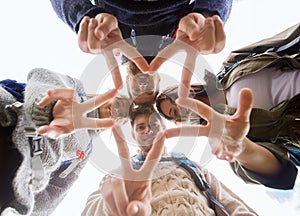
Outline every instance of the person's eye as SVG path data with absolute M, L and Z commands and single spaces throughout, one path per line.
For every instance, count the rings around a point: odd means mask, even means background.
M 177 112 L 176 109 L 172 108 L 171 108 L 169 113 L 171 114 L 169 115 L 173 118 L 177 116 Z
M 144 125 L 140 125 L 137 127 L 137 131 L 140 132 L 144 130 L 145 130 L 145 126 Z
M 159 123 L 156 122 L 156 123 L 151 124 L 150 126 L 152 129 L 155 128 L 159 127 Z

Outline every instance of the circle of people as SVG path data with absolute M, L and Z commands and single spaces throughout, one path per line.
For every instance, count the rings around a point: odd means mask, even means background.
M 66 0 L 51 0 L 52 7 L 59 17 L 77 33 L 79 47 L 84 52 L 103 55 L 110 69 L 114 85 L 113 89 L 98 95 L 87 95 L 80 80 L 42 68 L 36 68 L 29 72 L 26 84 L 7 79 L 0 82 L 1 120 L 1 170 L 5 177 L 1 177 L 1 213 L 10 208 L 22 215 L 50 215 L 76 180 L 79 172 L 83 169 L 90 155 L 94 139 L 103 129 L 111 128 L 117 145 L 121 166 L 117 174 L 108 174 L 101 180 L 101 184 L 88 199 L 81 215 L 258 215 L 255 211 L 204 167 L 190 160 L 184 154 L 167 152 L 164 145 L 165 139 L 182 136 L 207 136 L 213 154 L 219 159 L 228 161 L 234 173 L 246 182 L 284 190 L 293 188 L 297 175 L 297 167 L 300 163 L 299 125 L 300 113 L 300 75 L 299 42 L 300 28 L 299 23 L 274 36 L 233 51 L 224 62 L 219 73 L 215 74 L 206 70 L 204 76 L 205 83 L 191 83 L 197 55 L 217 54 L 224 48 L 226 39 L 224 25 L 230 14 L 232 1 L 187 1 L 133 1 L 129 3 L 120 0 L 106 1 Z M 160 77 L 157 71 L 169 58 L 182 51 L 186 53 L 183 64 L 180 84 L 169 87 L 161 91 L 159 87 Z M 135 156 L 131 156 L 121 126 L 128 121 L 132 128 L 132 137 L 137 143 L 139 150 Z M 127 71 L 126 84 L 128 96 L 117 93 L 124 85 L 115 52 L 121 53 L 122 65 Z M 174 122 L 174 128 L 166 128 L 166 121 Z M 140 13 L 147 8 L 147 13 Z

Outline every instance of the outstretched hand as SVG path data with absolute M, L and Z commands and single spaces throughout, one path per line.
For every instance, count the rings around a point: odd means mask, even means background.
M 163 151 L 165 137 L 164 133 L 159 133 L 156 138 L 153 145 L 146 158 L 142 167 L 138 170 L 134 170 L 131 165 L 130 156 L 126 141 L 120 127 L 114 126 L 112 130 L 116 141 L 120 158 L 121 159 L 122 179 L 114 177 L 108 178 L 103 182 L 101 189 L 103 196 L 104 205 L 109 215 L 116 216 L 126 215 L 133 216 L 142 216 L 151 215 L 151 207 L 150 203 L 151 199 L 151 179 L 153 171 L 160 159 Z
M 183 68 L 181 79 L 181 83 L 179 89 L 179 97 L 188 97 L 191 79 L 194 71 L 196 58 L 197 58 L 198 54 L 203 54 L 218 53 L 224 48 L 225 44 L 226 36 L 223 23 L 219 16 L 215 15 L 212 17 L 208 17 L 206 18 L 202 15 L 198 13 L 190 13 L 184 17 L 180 20 L 179 25 L 176 36 L 176 40 L 171 44 L 162 50 L 155 58 L 151 63 L 150 67 L 149 72 L 152 73 L 156 72 L 162 64 L 173 56 L 177 53 L 183 51 L 186 53 L 186 58 L 184 63 Z
M 117 93 L 116 89 L 111 90 L 103 94 L 90 99 L 82 103 L 79 102 L 76 91 L 72 89 L 61 88 L 63 89 L 57 89 L 49 90 L 47 95 L 38 103 L 38 106 L 42 108 L 52 102 L 57 101 L 53 109 L 52 113 L 54 118 L 49 125 L 41 126 L 38 131 L 39 134 L 43 134 L 48 136 L 52 138 L 56 138 L 62 135 L 67 134 L 72 132 L 76 129 L 85 128 L 95 129 L 106 128 L 112 127 L 114 124 L 113 119 L 98 119 L 85 117 L 87 113 L 97 108 L 103 104 L 107 101 L 115 97 Z
M 195 136 L 195 135 L 208 137 L 209 143 L 211 146 L 213 154 L 214 154 L 220 159 L 231 161 L 235 160 L 237 156 L 241 154 L 245 148 L 245 139 L 250 127 L 250 117 L 253 101 L 253 95 L 251 90 L 245 88 L 241 90 L 239 97 L 239 101 L 237 110 L 235 114 L 231 116 L 221 114 L 213 110 L 213 108 L 197 100 L 189 98 L 180 98 L 176 101 L 179 105 L 190 109 L 197 113 L 207 121 L 207 125 L 191 126 L 185 126 L 166 130 L 166 137 L 168 138 L 180 136 Z
M 117 49 L 123 53 L 126 57 L 130 59 L 138 66 L 140 70 L 144 72 L 148 71 L 149 67 L 148 63 L 144 58 L 135 48 L 124 41 L 120 30 L 118 26 L 118 22 L 116 18 L 110 14 L 104 13 L 100 13 L 94 18 L 84 17 L 80 24 L 78 35 L 78 42 L 80 49 L 84 52 L 95 54 L 103 54 L 105 58 L 110 71 L 111 71 L 114 84 L 117 89 L 121 88 L 123 84 L 121 75 L 118 66 L 118 64 L 113 53 L 113 51 Z

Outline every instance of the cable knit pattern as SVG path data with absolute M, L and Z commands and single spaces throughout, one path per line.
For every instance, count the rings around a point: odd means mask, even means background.
M 32 126 L 34 127 L 47 124 L 52 120 L 52 109 L 55 103 L 53 103 L 44 109 L 37 107 L 36 103 L 47 94 L 47 89 L 62 88 L 70 88 L 81 94 L 84 93 L 83 87 L 79 80 L 72 78 L 68 76 L 52 72 L 45 69 L 39 68 L 31 71 L 28 75 L 28 82 L 25 91 L 25 100 L 23 106 L 19 103 L 15 103 L 16 101 L 10 94 L 0 87 L 0 120 L 6 125 L 16 125 L 12 135 L 12 140 L 16 148 L 21 154 L 21 165 L 17 168 L 15 176 L 12 182 L 15 196 L 15 200 L 3 207 L 3 211 L 7 208 L 12 208 L 21 215 L 28 215 L 47 216 L 51 213 L 66 194 L 70 187 L 78 177 L 78 174 L 86 163 L 87 157 L 75 167 L 75 169 L 64 179 L 59 177 L 60 173 L 65 170 L 68 166 L 61 166 L 63 159 L 69 159 L 75 157 L 77 150 L 85 150 L 92 139 L 98 133 L 83 129 L 55 140 L 45 137 L 42 138 L 42 142 L 43 152 L 41 156 L 42 163 L 45 173 L 44 177 L 39 183 L 34 191 L 30 184 L 32 174 L 31 165 L 30 147 L 24 133 L 24 126 Z M 96 117 L 96 112 L 91 112 L 88 116 Z
M 151 187 L 152 191 L 152 199 L 151 204 L 153 216 L 200 216 L 212 216 L 210 215 L 224 216 L 224 213 L 218 208 L 213 205 L 210 205 L 209 199 L 198 189 L 189 173 L 183 168 L 177 166 L 174 162 L 170 161 L 168 162 L 160 162 L 156 168 L 155 168 Z M 199 167 L 210 186 L 210 192 L 226 209 L 230 215 L 239 216 L 252 216 L 257 215 L 254 210 L 247 205 L 236 195 L 206 170 Z M 84 216 L 108 215 L 103 204 L 102 195 L 99 188 L 98 190 L 91 194 L 88 199 L 84 210 L 81 215 Z
M 184 216 L 189 215 L 202 216 L 200 215 L 206 216 L 215 215 L 214 210 L 209 207 L 209 203 L 206 197 L 199 190 L 195 185 L 193 180 L 186 170 L 178 167 L 172 162 L 166 162 L 160 163 L 155 171 L 154 176 L 155 179 L 152 182 L 152 196 L 153 198 L 151 203 L 153 216 L 167 216 L 171 215 L 178 216 Z

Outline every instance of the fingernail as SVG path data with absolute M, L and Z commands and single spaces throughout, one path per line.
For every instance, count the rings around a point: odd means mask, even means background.
M 133 207 L 133 211 L 132 212 L 133 214 L 137 214 L 139 210 L 139 207 L 135 204 Z
M 56 139 L 56 132 L 54 131 L 48 131 L 50 132 L 46 133 L 46 136 L 52 139 Z M 45 135 L 45 134 L 44 133 L 44 135 Z

